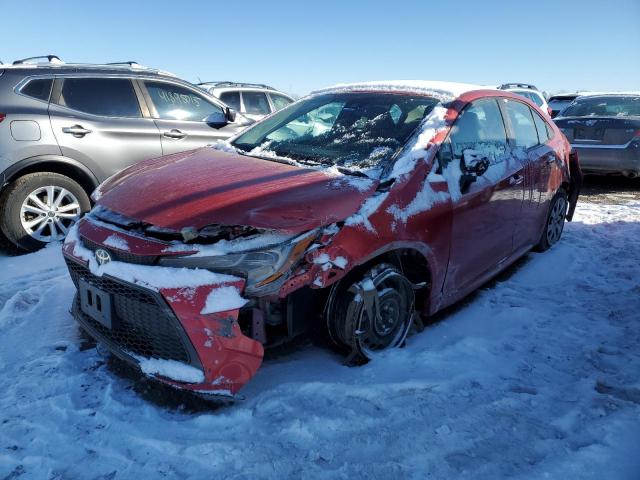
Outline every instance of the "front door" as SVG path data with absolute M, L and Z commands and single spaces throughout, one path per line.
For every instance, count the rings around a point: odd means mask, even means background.
M 142 80 L 142 89 L 146 94 L 150 110 L 161 136 L 162 150 L 164 155 L 195 149 L 227 138 L 243 129 L 238 124 L 230 123 L 224 127 L 217 129 L 210 126 L 204 121 L 208 116 L 214 113 L 223 113 L 222 107 L 209 100 L 194 89 L 166 81 L 154 80 Z
M 453 295 L 475 283 L 494 270 L 512 254 L 515 227 L 520 215 L 524 190 L 524 166 L 519 160 L 512 156 L 501 112 L 496 99 L 490 98 L 476 101 L 464 110 L 452 128 L 449 138 L 441 148 L 450 148 L 452 157 L 449 165 L 443 167 L 443 175 L 448 178 L 452 200 L 452 228 L 450 256 L 445 287 L 445 295 Z M 489 164 L 488 168 L 470 184 L 460 186 L 457 179 L 468 173 L 471 160 L 484 158 Z
M 143 118 L 138 99 L 131 80 L 127 78 L 94 78 L 70 76 L 56 79 L 49 111 L 52 128 L 63 155 L 81 162 L 89 167 L 100 181 L 135 162 L 162 155 L 159 131 L 151 118 Z

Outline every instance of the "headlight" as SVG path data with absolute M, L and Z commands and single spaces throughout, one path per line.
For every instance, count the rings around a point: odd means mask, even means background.
M 318 234 L 317 230 L 313 230 L 281 244 L 262 249 L 217 256 L 201 256 L 193 255 L 185 257 L 160 257 L 159 265 L 182 268 L 203 268 L 219 273 L 225 273 L 246 278 L 246 292 L 252 294 L 262 290 L 277 280 L 282 279 L 302 256 L 308 247 Z

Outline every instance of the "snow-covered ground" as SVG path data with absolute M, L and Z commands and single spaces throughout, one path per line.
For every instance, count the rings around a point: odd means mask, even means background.
M 309 478 L 630 479 L 640 479 L 640 200 L 631 197 L 608 204 L 582 202 L 561 243 L 546 254 L 530 254 L 514 268 L 408 340 L 406 348 L 391 352 L 361 368 L 342 367 L 340 356 L 305 343 L 266 360 L 256 378 L 242 391 L 247 400 L 219 408 L 180 397 L 121 372 L 94 348 L 84 349 L 68 309 L 74 292 L 57 246 L 23 257 L 0 257 L 0 479 L 92 479 Z

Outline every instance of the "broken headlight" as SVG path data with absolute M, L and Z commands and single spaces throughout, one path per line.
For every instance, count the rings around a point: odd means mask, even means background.
M 162 257 L 159 261 L 159 265 L 171 267 L 202 268 L 216 272 L 239 276 L 246 279 L 246 289 L 249 294 L 257 292 L 273 282 L 283 278 L 298 261 L 316 237 L 317 229 L 296 237 L 281 244 L 260 249 L 237 252 L 221 255 L 207 256 L 203 253 L 182 257 Z

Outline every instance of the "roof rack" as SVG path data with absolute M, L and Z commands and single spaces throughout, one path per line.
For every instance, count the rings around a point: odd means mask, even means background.
M 523 83 L 506 83 L 499 86 L 498 89 L 505 90 L 511 88 L 521 88 L 525 89 L 538 90 L 534 85 Z
M 61 59 L 56 55 L 41 55 L 43 56 L 38 56 L 28 57 L 23 59 L 15 60 L 12 65 L 17 65 L 29 63 L 33 60 L 42 59 L 47 59 L 48 63 L 63 63 Z
M 274 90 L 276 89 L 265 84 L 252 83 L 244 82 L 222 81 L 212 81 L 210 82 L 201 82 L 195 85 L 199 86 L 210 85 L 216 87 L 245 87 L 260 88 Z

